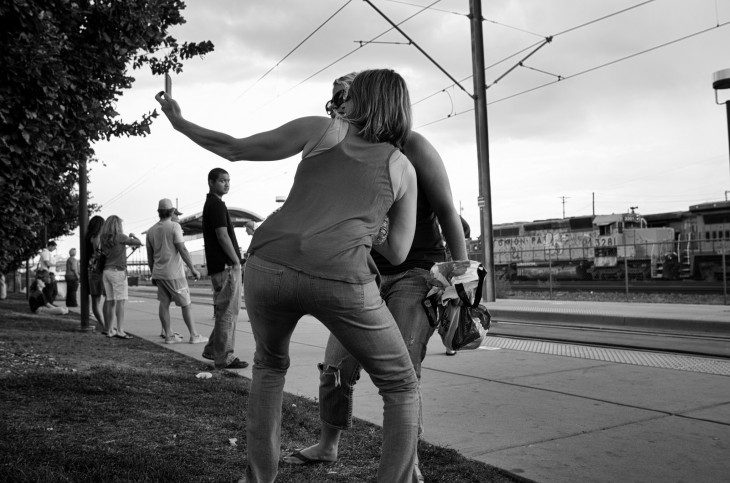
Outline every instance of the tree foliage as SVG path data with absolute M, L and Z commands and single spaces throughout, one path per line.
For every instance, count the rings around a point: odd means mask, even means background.
M 158 114 L 154 110 L 131 122 L 124 122 L 115 110 L 115 106 L 124 89 L 129 89 L 135 80 L 128 70 L 148 67 L 155 75 L 182 71 L 183 61 L 213 51 L 213 44 L 208 41 L 181 44 L 167 32 L 171 27 L 185 23 L 181 13 L 186 4 L 178 0 L 8 0 L 0 5 L 0 114 L 0 271 L 12 271 L 46 244 L 45 233 L 48 239 L 70 234 L 78 223 L 78 200 L 79 162 L 94 160 L 93 142 L 123 136 L 144 136 L 149 133 L 152 120 Z

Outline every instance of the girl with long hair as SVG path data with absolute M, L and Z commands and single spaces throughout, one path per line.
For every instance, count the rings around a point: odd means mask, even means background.
M 124 235 L 122 221 L 117 215 L 111 215 L 104 221 L 100 234 L 100 246 L 105 259 L 102 278 L 106 297 L 104 304 L 104 311 L 105 331 L 107 336 L 125 339 L 129 339 L 133 337 L 125 333 L 124 329 L 125 303 L 128 298 L 127 267 L 126 246 L 138 247 L 142 245 L 141 241 L 132 234 Z M 113 326 L 116 318 L 116 330 Z
M 92 217 L 89 221 L 85 237 L 85 259 L 81 262 L 87 267 L 88 277 L 88 290 L 91 297 L 91 308 L 99 326 L 106 336 L 106 329 L 101 307 L 101 299 L 104 293 L 102 273 L 95 270 L 89 265 L 92 257 L 100 255 L 100 234 L 104 221 L 103 217 L 97 215 Z

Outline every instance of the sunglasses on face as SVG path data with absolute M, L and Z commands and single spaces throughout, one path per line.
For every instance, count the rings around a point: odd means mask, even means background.
M 347 101 L 344 90 L 340 90 L 335 94 L 331 100 L 327 101 L 325 108 L 328 115 L 332 116 L 334 112 L 340 108 L 343 103 Z

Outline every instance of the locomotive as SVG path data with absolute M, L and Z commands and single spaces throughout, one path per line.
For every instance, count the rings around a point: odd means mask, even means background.
M 654 214 L 644 216 L 649 227 L 668 227 L 673 229 L 675 233 L 675 246 L 674 253 L 678 258 L 679 269 L 678 278 L 713 281 L 720 280 L 730 272 L 730 200 L 715 202 L 710 202 L 690 206 L 688 211 L 673 212 Z
M 593 280 L 630 278 L 635 280 L 656 279 L 695 279 L 718 280 L 729 271 L 724 251 L 730 259 L 730 201 L 692 205 L 688 211 L 641 216 L 632 208 L 630 212 L 610 215 L 584 216 L 493 225 L 494 260 L 496 275 L 507 280 L 543 280 L 551 277 L 555 280 Z M 480 240 L 467 240 L 470 258 L 477 260 L 482 258 Z

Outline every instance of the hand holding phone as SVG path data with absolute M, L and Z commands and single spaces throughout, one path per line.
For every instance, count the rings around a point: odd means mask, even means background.
M 172 81 L 170 76 L 167 72 L 165 75 L 164 88 L 165 95 L 171 97 Z

